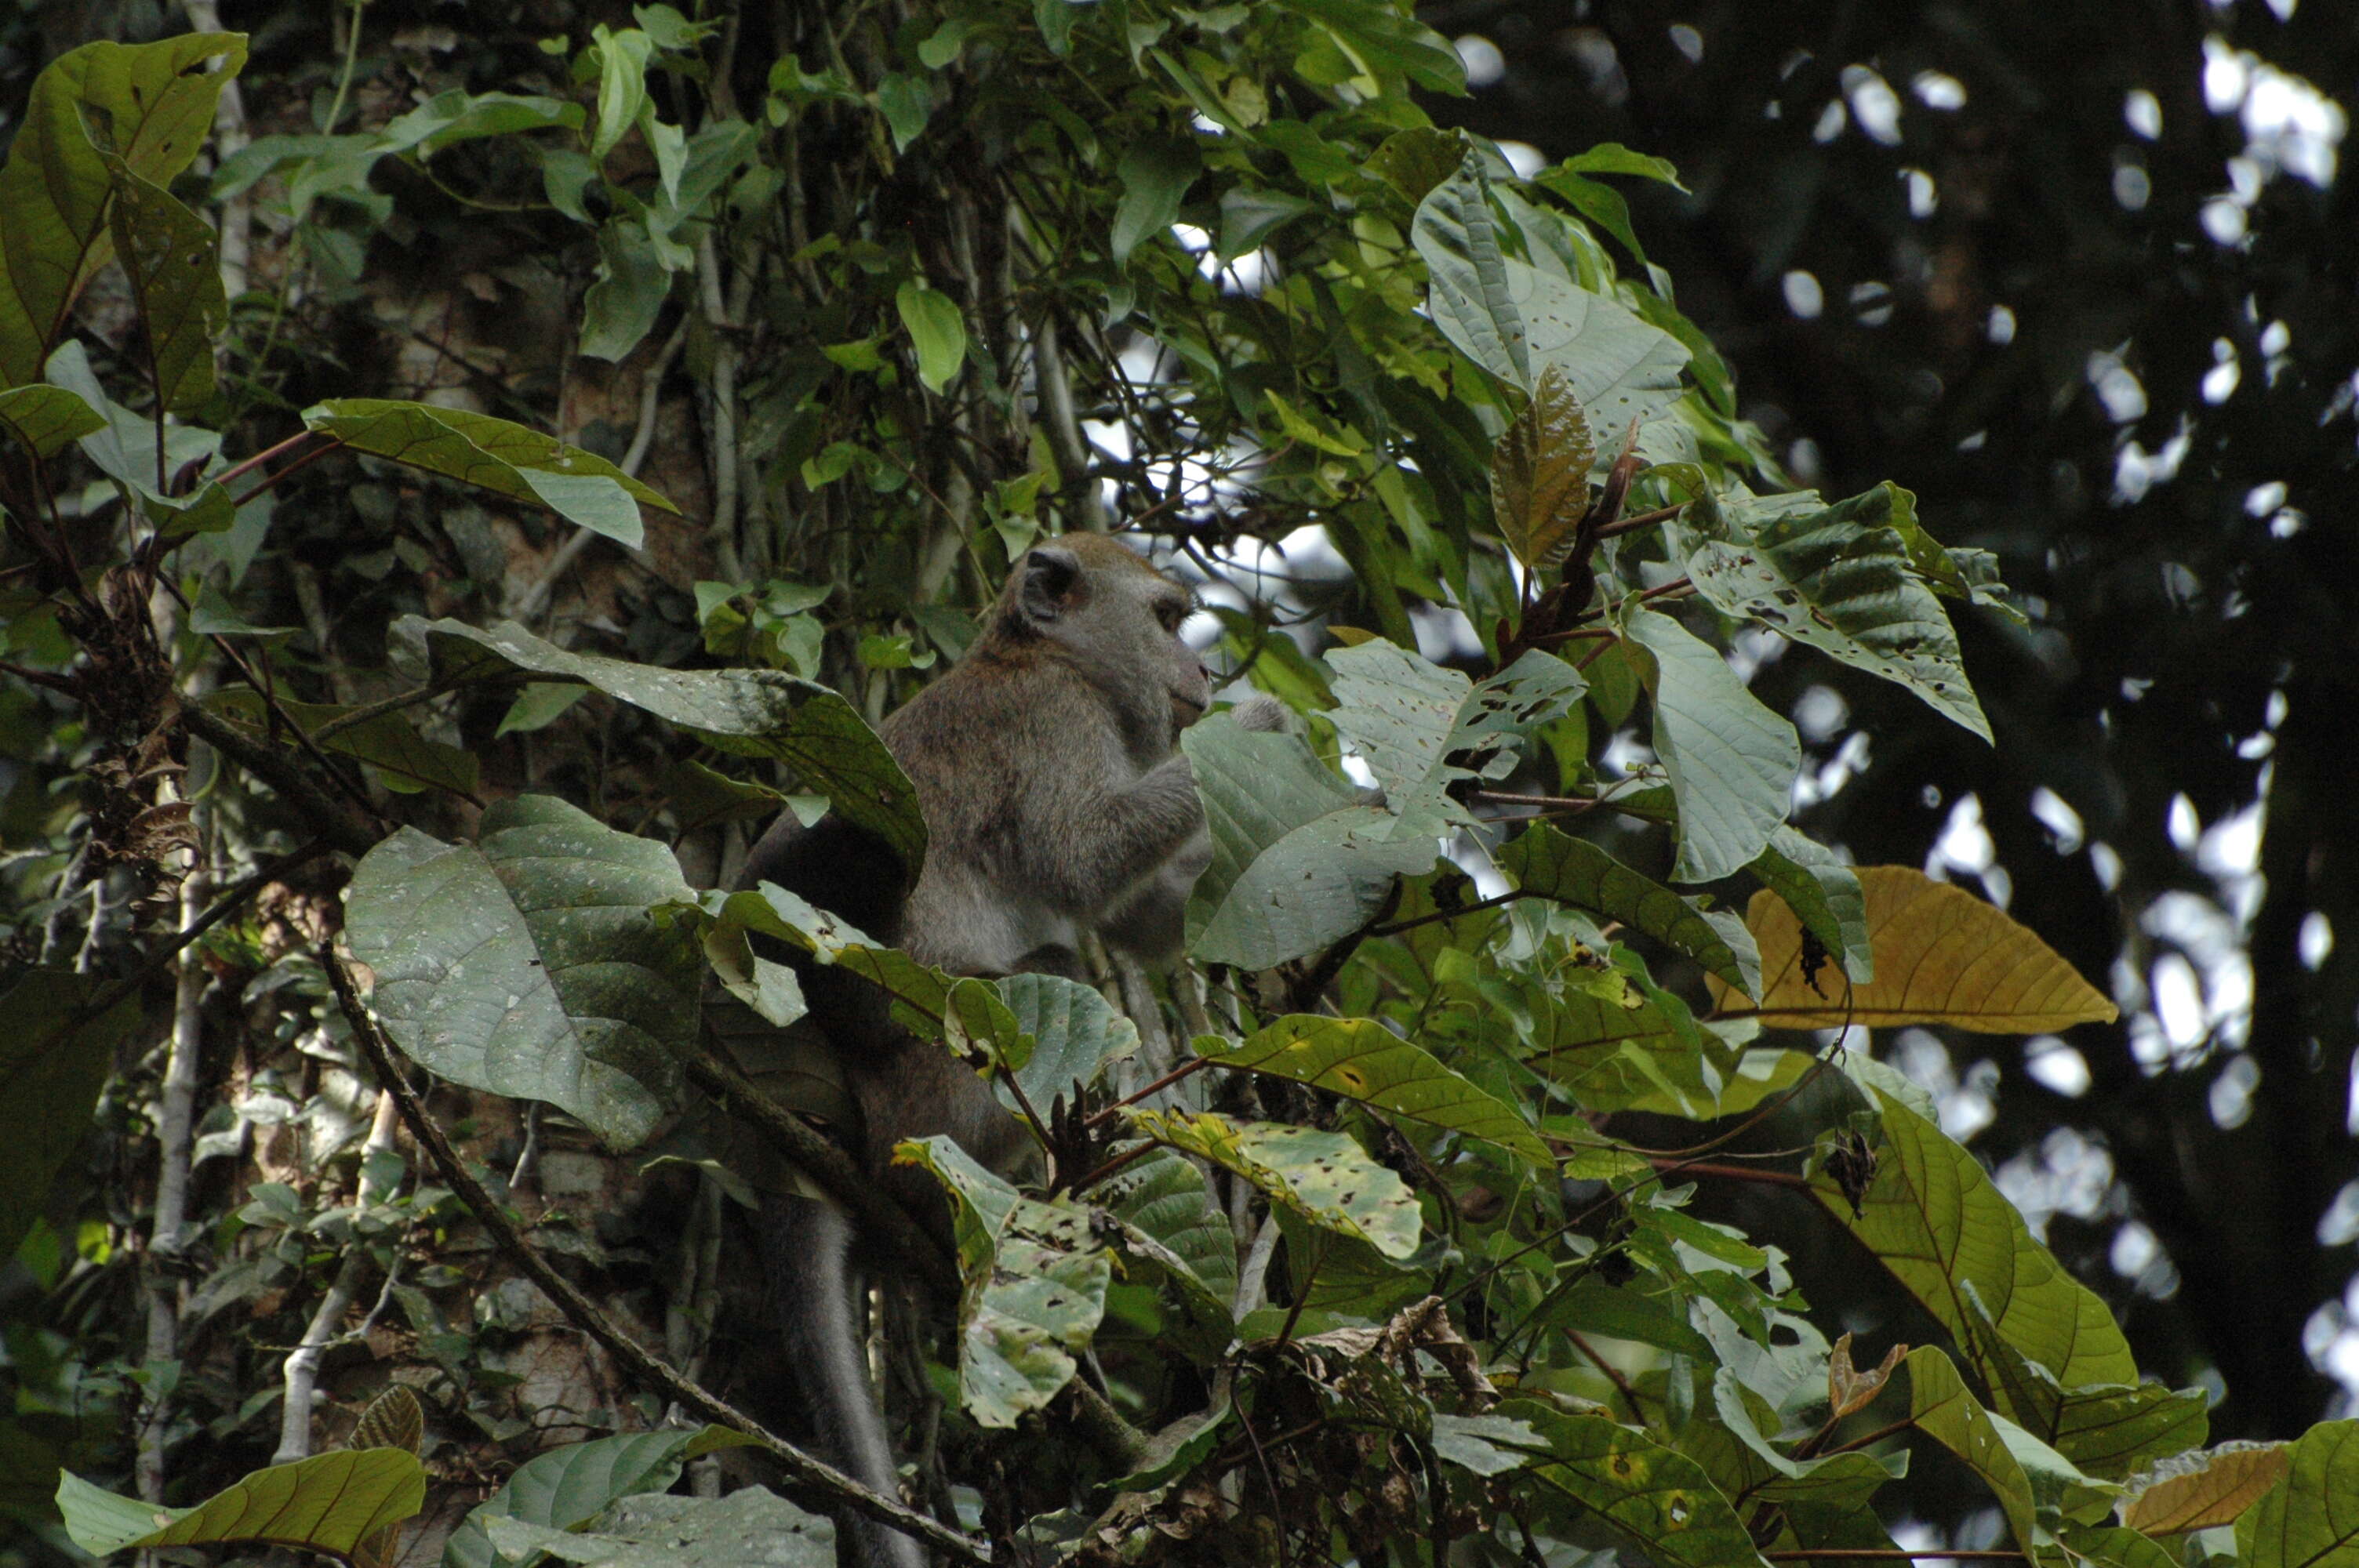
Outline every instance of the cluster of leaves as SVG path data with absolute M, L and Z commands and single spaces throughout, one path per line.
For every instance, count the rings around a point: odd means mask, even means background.
M 243 44 L 225 35 L 75 51 L 45 71 L 0 183 L 12 219 L 0 289 L 0 500 L 28 583 L 7 606 L 12 676 L 80 705 L 81 848 L 167 888 L 193 843 L 179 769 L 194 737 L 270 810 L 353 860 L 339 950 L 279 961 L 375 977 L 368 1011 L 342 990 L 338 1022 L 462 1087 L 554 1108 L 616 1152 L 641 1148 L 717 1075 L 708 979 L 773 1031 L 803 1015 L 798 984 L 748 939 L 777 938 L 885 989 L 908 1028 L 973 1064 L 1051 1156 L 1044 1184 L 1016 1185 L 935 1139 L 902 1150 L 950 1198 L 960 1296 L 950 1391 L 963 1454 L 1043 1454 L 981 1515 L 996 1545 L 1072 1561 L 1527 1560 L 1627 1543 L 1671 1568 L 1903 1556 L 1875 1504 L 1916 1455 L 1946 1454 L 1979 1485 L 2026 1561 L 2158 1568 L 2174 1549 L 2272 1568 L 2347 1558 L 2359 1440 L 2336 1422 L 2279 1450 L 2203 1449 L 2205 1396 L 2143 1383 L 2105 1304 L 2064 1271 L 1907 1079 L 1809 1032 L 1919 1023 L 2019 1034 L 2112 1016 L 2103 998 L 2005 914 L 1905 868 L 1854 869 L 1787 824 L 1800 746 L 1721 651 L 1741 631 L 1779 634 L 1887 680 L 1986 737 L 1945 605 L 2007 613 L 1988 557 L 1941 547 L 1893 485 L 1840 502 L 1780 492 L 1713 350 L 1678 312 L 1603 176 L 1671 172 L 1615 146 L 1521 179 L 1490 145 L 1432 129 L 1408 92 L 1457 86 L 1456 56 L 1389 0 L 1292 0 L 1262 8 L 969 0 L 771 67 L 762 124 L 729 114 L 711 27 L 654 5 L 573 57 L 587 98 L 446 92 L 370 134 L 263 139 L 222 166 L 217 195 L 278 181 L 304 245 L 377 213 L 376 166 L 483 139 L 536 165 L 550 205 L 594 231 L 602 274 L 582 300 L 582 352 L 630 354 L 717 245 L 777 249 L 786 341 L 745 390 L 745 507 L 723 557 L 782 578 L 698 589 L 704 651 L 745 665 L 685 668 L 568 648 L 519 624 L 408 614 L 387 629 L 409 682 L 378 702 L 295 700 L 275 676 L 274 644 L 179 547 L 235 528 L 270 483 L 334 449 L 418 470 L 632 544 L 659 496 L 619 465 L 494 416 L 390 400 L 335 399 L 243 463 L 201 427 L 223 308 L 212 233 L 173 193 Z M 1273 625 L 1282 597 L 1228 611 L 1223 655 L 1305 713 L 1308 735 L 1251 733 L 1217 716 L 1187 734 L 1215 847 L 1187 914 L 1190 957 L 1235 985 L 1169 988 L 1189 1052 L 1140 1082 L 1165 1009 L 1053 977 L 962 978 L 929 969 L 777 888 L 700 892 L 669 847 L 545 791 L 506 791 L 460 836 L 383 792 L 472 801 L 486 791 L 475 756 L 411 719 L 521 687 L 502 731 L 625 714 L 699 753 L 680 834 L 777 806 L 844 813 L 919 868 L 925 826 L 864 714 L 964 639 L 940 588 L 1048 528 L 1101 524 L 1109 503 L 1164 526 L 1216 578 L 1237 541 L 1317 522 L 1353 570 L 1316 655 Z M 532 1459 L 446 1545 L 461 1565 L 558 1557 L 826 1558 L 829 1527 L 753 1486 L 721 1499 L 654 1498 L 729 1435 L 712 1430 L 601 1438 Z M 64 1474 L 55 1506 L 84 1551 L 256 1540 L 380 1562 L 424 1496 L 424 1418 L 398 1400 L 374 1408 L 346 1449 L 263 1470 L 187 1509 L 118 1498 Z M 58 1239 L 38 1214 L 99 1095 L 140 982 L 36 965 L 0 1000 L 0 1244 Z M 1773 1246 L 1697 1211 L 1703 1182 L 1786 1187 L 1864 1252 L 1935 1336 L 1862 1371 Z M 118 405 L 70 325 L 75 297 L 113 254 L 130 277 L 139 327 Z M 821 572 L 856 476 L 915 596 Z M 99 528 L 55 503 L 84 462 L 102 483 Z M 820 147 L 862 173 L 808 190 L 789 177 Z M 947 192 L 939 225 L 889 221 L 933 181 Z M 1417 653 L 1419 624 L 1465 629 L 1451 662 Z M 665 113 L 698 81 L 713 113 L 693 130 Z M 219 658 L 245 685 L 207 699 L 189 681 Z M 1789 1144 L 1783 1160 L 1736 1162 L 1756 1128 Z M 414 1288 L 401 1302 L 421 1337 L 443 1326 Z

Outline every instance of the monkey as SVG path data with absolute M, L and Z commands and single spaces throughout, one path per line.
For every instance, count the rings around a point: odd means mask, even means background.
M 1178 954 L 1185 901 L 1212 852 L 1191 769 L 1176 741 L 1212 701 L 1205 666 L 1178 633 L 1194 606 L 1187 589 L 1120 544 L 1102 535 L 1067 535 L 1034 546 L 1016 564 L 978 638 L 957 665 L 886 720 L 880 736 L 914 784 L 929 846 L 915 887 L 904 887 L 894 853 L 874 836 L 832 814 L 809 829 L 783 812 L 749 853 L 739 885 L 778 884 L 949 973 L 991 977 L 1040 971 L 1082 979 L 1081 940 L 1090 930 L 1145 962 L 1167 966 Z M 890 1166 L 898 1141 L 946 1133 L 985 1167 L 1011 1174 L 1033 1153 L 1030 1137 L 972 1069 L 892 1023 L 882 991 L 831 968 L 797 960 L 809 1004 L 858 1111 L 857 1162 L 918 1213 L 946 1221 L 941 1197 L 919 1173 Z M 845 1213 L 817 1199 L 765 1195 L 759 1223 L 771 1299 L 823 1456 L 875 1491 L 897 1496 L 897 1472 L 866 1367 L 855 1310 L 857 1238 Z M 855 1561 L 866 1568 L 923 1568 L 926 1554 L 913 1539 L 856 1516 L 844 1516 Z M 1240 724 L 1262 731 L 1286 729 L 1285 705 L 1256 696 L 1234 709 Z

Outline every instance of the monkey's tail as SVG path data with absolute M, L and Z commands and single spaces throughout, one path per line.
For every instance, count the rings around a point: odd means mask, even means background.
M 889 1498 L 899 1498 L 898 1479 L 883 1416 L 869 1376 L 854 1296 L 858 1281 L 850 1258 L 851 1224 L 840 1208 L 819 1200 L 765 1194 L 761 1212 L 764 1262 L 791 1367 L 813 1421 L 821 1456 L 865 1486 Z M 840 1514 L 839 1529 L 847 1532 L 860 1568 L 928 1568 L 929 1557 L 918 1541 L 864 1517 Z

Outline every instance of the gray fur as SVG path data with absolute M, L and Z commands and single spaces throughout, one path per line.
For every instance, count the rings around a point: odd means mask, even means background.
M 886 720 L 880 733 L 914 784 L 930 842 L 922 874 L 903 907 L 874 910 L 872 933 L 951 973 L 987 975 L 1036 970 L 1078 975 L 1082 936 L 1092 931 L 1152 962 L 1176 958 L 1186 898 L 1212 853 L 1190 769 L 1176 741 L 1211 702 L 1202 665 L 1176 633 L 1190 607 L 1185 589 L 1112 539 L 1080 534 L 1039 545 L 1017 564 L 984 632 L 959 665 Z M 763 1207 L 774 1295 L 825 1455 L 873 1488 L 895 1496 L 898 1482 L 853 1315 L 854 1235 L 840 1211 L 802 1199 L 769 1199 Z M 865 1125 L 859 1151 L 866 1168 L 916 1210 L 940 1217 L 940 1197 L 915 1173 L 888 1166 L 898 1141 L 947 1133 L 983 1164 L 1011 1173 L 1034 1152 L 1028 1137 L 975 1075 L 941 1049 L 888 1026 L 850 997 L 833 1012 L 808 976 L 816 1022 L 827 1029 Z M 800 879 L 805 895 L 845 902 L 892 879 L 880 845 L 850 832 L 825 843 L 784 814 L 749 857 L 745 881 Z M 848 1539 L 864 1568 L 923 1568 L 924 1552 L 900 1533 L 852 1520 Z M 1256 697 L 1237 710 L 1249 729 L 1282 729 L 1283 706 Z

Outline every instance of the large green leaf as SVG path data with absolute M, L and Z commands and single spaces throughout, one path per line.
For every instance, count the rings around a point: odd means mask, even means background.
M 448 846 L 408 827 L 378 844 L 358 865 L 346 895 L 347 942 L 375 974 L 375 1008 L 405 1052 L 447 1079 L 506 1096 L 545 1100 L 574 1115 L 614 1149 L 639 1144 L 681 1100 L 679 1056 L 694 1046 L 701 966 L 684 927 L 658 925 L 648 906 L 692 896 L 664 846 L 607 828 L 574 807 L 546 796 L 521 796 L 485 812 L 477 846 Z
M 2006 1368 L 1984 1354 L 1965 1287 L 1971 1285 L 1998 1336 L 2026 1358 L 2046 1368 L 2067 1391 L 2094 1385 L 2135 1386 L 2138 1373 L 2122 1332 L 2102 1300 L 2077 1281 L 2030 1233 L 2021 1216 L 1998 1191 L 1973 1155 L 1892 1096 L 1871 1090 L 1881 1114 L 1883 1135 L 1875 1173 L 1855 1218 L 1850 1202 L 1823 1169 L 1810 1178 L 1813 1195 L 1973 1357 L 1985 1384 L 2003 1389 Z
M 1516 1400 L 1501 1406 L 1495 1414 L 1528 1422 L 1545 1440 L 1547 1453 L 1534 1473 L 1545 1486 L 1621 1532 L 1662 1568 L 1764 1568 L 1764 1562 L 1734 1509 L 1695 1460 L 1658 1444 L 1651 1435 L 1603 1416 L 1570 1414 L 1535 1400 Z
M 130 995 L 69 1032 L 63 1029 L 105 989 L 97 979 L 58 969 L 29 968 L 0 998 L 0 1258 L 11 1257 L 36 1217 L 46 1211 L 56 1173 L 92 1130 L 92 1110 L 113 1065 L 114 1045 L 140 1021 L 139 999 Z
M 1237 1120 L 1219 1114 L 1133 1109 L 1126 1113 L 1134 1131 L 1209 1161 L 1238 1175 L 1311 1225 L 1365 1242 L 1388 1258 L 1404 1258 L 1416 1249 L 1422 1225 L 1417 1200 L 1396 1173 L 1377 1163 L 1349 1135 L 1288 1125 Z
M 1128 1165 L 1084 1195 L 1103 1206 L 1123 1227 L 1130 1249 L 1152 1260 L 1175 1278 L 1208 1319 L 1223 1326 L 1223 1340 L 1238 1287 L 1236 1241 L 1226 1215 L 1214 1204 L 1203 1171 L 1192 1162 L 1167 1151 L 1158 1151 Z
M 717 1498 L 641 1493 L 617 1502 L 592 1529 L 576 1531 L 519 1519 L 495 1516 L 485 1520 L 486 1540 L 505 1563 L 522 1563 L 549 1559 L 604 1568 L 832 1568 L 837 1561 L 834 1526 L 829 1519 L 809 1514 L 758 1486 L 749 1486 Z
M 1959 1289 L 1977 1365 L 1986 1369 L 1994 1399 L 2008 1417 L 2093 1476 L 2119 1480 L 2200 1445 L 2207 1436 L 2209 1398 L 2201 1388 L 2173 1391 L 2158 1384 L 2097 1385 L 2066 1390 L 2048 1368 L 2025 1357 L 1993 1323 L 1975 1284 L 1968 1281 Z
M 1902 1362 L 1910 1393 L 1909 1421 L 1919 1430 L 1949 1450 L 1992 1489 L 2019 1548 L 2030 1558 L 2042 1540 L 2030 1481 L 2019 1459 L 2006 1441 L 1995 1418 L 1975 1400 L 1947 1355 L 1937 1346 L 1921 1346 L 1909 1352 Z
M 1385 0 L 1280 0 L 1288 9 L 1319 20 L 1369 64 L 1398 70 L 1414 85 L 1434 92 L 1462 96 L 1466 91 L 1463 62 L 1447 38 Z
M 2231 1442 L 2211 1451 L 2189 1453 L 2166 1461 L 2140 1478 L 2143 1488 L 2122 1507 L 2124 1524 L 2151 1536 L 2167 1536 L 2232 1524 L 2291 1471 L 2290 1444 Z
M 227 322 L 228 309 L 213 230 L 161 186 L 142 178 L 123 160 L 111 155 L 104 158 L 115 186 L 109 223 L 116 253 L 132 289 L 141 325 L 137 344 L 151 392 L 163 408 L 183 416 L 201 407 L 213 393 L 215 340 Z
M 1649 935 L 1694 960 L 1724 983 L 1752 995 L 1759 989 L 1759 957 L 1750 933 L 1733 914 L 1701 910 L 1694 903 L 1622 864 L 1601 848 L 1544 824 L 1535 824 L 1500 851 L 1499 863 L 1525 892 L 1588 910 Z
M 689 1460 L 716 1449 L 745 1445 L 754 1441 L 725 1427 L 709 1427 L 635 1433 L 571 1444 L 541 1453 L 519 1465 L 500 1488 L 472 1510 L 444 1545 L 443 1568 L 491 1568 L 499 1559 L 484 1529 L 488 1519 L 506 1519 L 563 1531 L 581 1530 L 622 1498 L 638 1493 L 665 1491 L 678 1479 Z
M 1904 686 L 1940 713 L 1987 741 L 1991 730 L 1965 675 L 1954 631 L 1934 591 L 1918 576 L 1902 535 L 1888 524 L 1897 490 L 1888 483 L 1829 507 L 1730 504 L 1721 509 L 1724 536 L 1694 538 L 1685 558 L 1690 577 L 1705 597 L 1733 617 L 1757 621 L 1846 663 Z
M 70 309 L 83 286 L 113 252 L 106 215 L 116 182 L 104 159 L 111 153 L 136 177 L 163 188 L 189 166 L 210 129 L 220 91 L 246 59 L 244 35 L 193 32 L 147 45 L 91 42 L 57 58 L 36 79 L 0 173 L 0 385 L 37 382 L 51 350 L 65 334 Z
M 642 544 L 645 531 L 636 505 L 643 503 L 677 514 L 679 509 L 660 493 L 598 456 L 509 421 L 474 412 L 403 400 L 353 398 L 325 401 L 304 412 L 305 426 L 360 451 L 474 485 L 527 503 L 548 507 L 575 524 L 634 547 Z
M 437 678 L 451 682 L 516 672 L 586 685 L 690 731 L 724 752 L 784 760 L 848 820 L 879 836 L 899 855 L 913 885 L 924 860 L 925 830 L 912 785 L 873 730 L 842 697 L 827 687 L 775 670 L 731 669 L 680 671 L 563 650 L 509 622 L 485 631 L 454 620 L 427 621 L 409 615 L 396 622 L 395 634 L 425 638 Z
M 1396 838 L 1435 838 L 1473 818 L 1447 792 L 1455 784 L 1505 777 L 1519 762 L 1515 738 L 1562 715 L 1587 689 L 1580 675 L 1564 660 L 1545 652 L 1527 652 L 1506 670 L 1478 685 L 1389 641 L 1375 640 L 1329 654 L 1337 707 L 1329 716 L 1344 742 L 1359 753 L 1386 790 L 1386 808 L 1398 819 Z
M 1429 308 L 1435 322 L 1460 351 L 1506 383 L 1529 393 L 1545 367 L 1554 365 L 1565 376 L 1592 431 L 1614 433 L 1655 416 L 1679 396 L 1690 350 L 1614 299 L 1502 254 L 1478 156 L 1472 153 L 1459 172 L 1427 194 L 1418 210 L 1412 238 L 1432 277 Z
M 1212 862 L 1196 884 L 1188 911 L 1189 951 L 1200 959 L 1258 970 L 1316 951 L 1357 928 L 1376 911 L 1397 874 L 1417 874 L 1431 867 L 1440 851 L 1432 838 L 1396 839 L 1398 819 L 1383 807 L 1362 804 L 1356 791 L 1331 771 L 1295 736 L 1245 730 L 1223 713 L 1189 728 L 1180 742 L 1193 767 L 1213 847 Z
M 1722 654 L 1665 614 L 1639 608 L 1627 614 L 1623 629 L 1646 654 L 1644 675 L 1654 706 L 1653 745 L 1669 773 L 1680 811 L 1678 857 L 1673 880 L 1695 882 L 1716 881 L 1756 860 L 1788 812 L 1793 780 L 1800 766 L 1800 746 L 1794 726 L 1756 699 Z
M 0 390 L 0 427 L 38 458 L 47 459 L 71 441 L 105 427 L 106 419 L 76 394 L 65 388 L 45 384 L 34 384 Z
M 1019 973 L 995 982 L 1016 1026 L 1035 1043 L 1015 1076 L 1029 1102 L 1045 1115 L 1060 1094 L 1070 1105 L 1078 1101 L 1077 1087 L 1094 1084 L 1108 1063 L 1135 1054 L 1141 1041 L 1136 1025 L 1114 1009 L 1096 989 L 1055 976 Z
M 1022 1414 L 1042 1408 L 1069 1382 L 1103 1315 L 1111 1273 L 1111 1254 L 1093 1239 L 1088 1211 L 1071 1203 L 1046 1203 L 1028 1198 L 976 1163 L 952 1140 L 940 1136 L 901 1144 L 897 1158 L 931 1171 L 951 1195 L 964 1289 L 961 1307 L 961 1384 L 962 1407 L 981 1426 L 1012 1428 Z
M 255 1472 L 191 1509 L 172 1509 L 105 1492 L 67 1472 L 60 1475 L 56 1498 L 68 1535 L 84 1551 L 97 1557 L 133 1548 L 253 1542 L 298 1547 L 351 1559 L 355 1548 L 380 1531 L 415 1515 L 425 1502 L 425 1473 L 417 1456 L 397 1447 L 333 1452 Z
M 1217 1066 L 1271 1075 L 1310 1085 L 1367 1105 L 1387 1115 L 1484 1140 L 1543 1165 L 1550 1159 L 1549 1150 L 1520 1114 L 1375 1020 L 1294 1015 L 1278 1020 L 1234 1044 L 1210 1035 L 1197 1038 L 1196 1051 Z
M 2236 1522 L 2236 1540 L 2242 1568 L 2353 1568 L 2359 1563 L 2359 1421 L 2343 1420 L 2315 1424 L 2291 1446 L 2289 1472 Z

